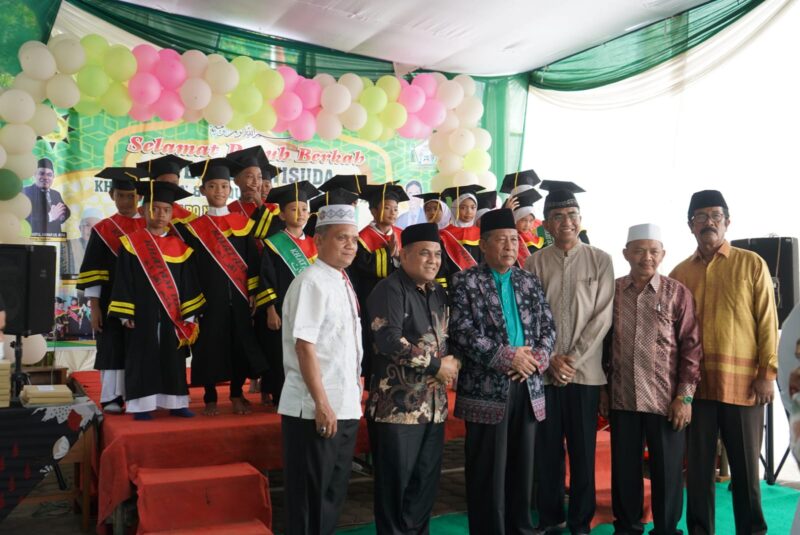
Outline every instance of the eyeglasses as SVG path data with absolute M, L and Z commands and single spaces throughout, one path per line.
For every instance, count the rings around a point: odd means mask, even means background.
M 713 212 L 710 214 L 702 213 L 696 214 L 690 219 L 694 223 L 704 224 L 710 219 L 716 223 L 722 222 L 725 218 L 725 214 L 721 212 Z
M 548 218 L 559 224 L 563 222 L 568 218 L 572 222 L 577 222 L 581 217 L 579 212 L 571 212 L 567 214 L 556 214 Z

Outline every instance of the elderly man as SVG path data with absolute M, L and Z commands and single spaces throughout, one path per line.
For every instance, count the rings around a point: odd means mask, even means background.
M 686 427 L 691 421 L 691 403 L 699 377 L 699 363 L 702 358 L 699 325 L 696 319 L 691 293 L 684 285 L 657 272 L 665 253 L 659 228 L 651 223 L 631 226 L 623 255 L 630 265 L 630 273 L 616 280 L 614 306 L 612 355 L 607 367 L 609 389 L 601 391 L 601 414 L 607 415 L 610 402 L 612 465 L 612 501 L 616 533 L 643 533 L 643 454 L 645 439 L 648 445 L 654 526 L 654 533 L 675 535 L 682 512 L 683 500 L 682 469 Z
M 533 528 L 530 513 L 534 464 L 534 446 L 537 427 L 545 417 L 544 389 L 542 375 L 547 370 L 555 339 L 553 319 L 538 278 L 514 266 L 518 252 L 518 235 L 511 209 L 491 210 L 482 217 L 480 245 L 483 263 L 455 274 L 452 280 L 450 335 L 453 353 L 461 360 L 463 367 L 459 376 L 455 415 L 466 420 L 465 463 L 469 528 L 472 534 L 532 533 Z
M 33 184 L 24 188 L 24 193 L 31 200 L 32 208 L 31 214 L 25 219 L 30 223 L 32 235 L 48 235 L 57 234 L 62 231 L 62 224 L 69 218 L 71 213 L 69 208 L 64 202 L 60 193 L 52 188 L 54 177 L 54 164 L 49 158 L 42 158 L 38 162 Z
M 315 238 L 319 258 L 292 280 L 283 303 L 283 351 L 286 376 L 278 411 L 281 415 L 286 496 L 286 534 L 333 534 L 346 495 L 359 421 L 362 414 L 361 401 L 360 365 L 362 354 L 359 311 L 357 299 L 345 271 L 355 258 L 358 238 L 354 207 L 349 205 L 328 205 L 319 210 Z
M 545 396 L 549 418 L 541 425 L 537 439 L 538 507 L 541 532 L 564 525 L 565 469 L 564 444 L 565 438 L 570 464 L 570 492 L 566 525 L 572 533 L 588 533 L 595 510 L 595 456 L 597 415 L 600 392 L 607 380 L 601 364 L 603 340 L 611 324 L 614 287 L 614 279 L 611 258 L 607 253 L 580 241 L 581 217 L 580 208 L 572 189 L 552 189 L 546 198 L 544 209 L 545 227 L 554 240 L 553 245 L 541 249 L 526 260 L 525 268 L 541 280 L 556 323 L 557 340 L 545 383 Z
M 687 496 L 687 527 L 691 533 L 714 533 L 714 481 L 718 436 L 722 438 L 730 463 L 736 533 L 766 533 L 767 529 L 761 506 L 759 479 L 759 455 L 763 430 L 764 405 L 772 402 L 777 366 L 778 323 L 772 282 L 766 262 L 755 253 L 730 246 L 724 237 L 730 222 L 728 207 L 722 194 L 714 189 L 693 193 L 688 210 L 688 225 L 698 244 L 697 251 L 673 270 L 671 276 L 686 285 L 693 295 L 701 328 L 704 353 L 700 382 L 693 408 L 693 420 L 688 435 Z
M 377 532 L 386 534 L 427 533 L 439 480 L 444 442 L 444 423 L 448 414 L 446 386 L 454 379 L 458 369 L 458 361 L 447 353 L 447 326 L 448 320 L 447 297 L 443 288 L 434 282 L 442 260 L 437 225 L 431 222 L 407 226 L 401 235 L 400 268 L 377 284 L 367 300 L 373 339 L 377 350 L 373 368 L 367 412 L 375 471 L 374 508 Z

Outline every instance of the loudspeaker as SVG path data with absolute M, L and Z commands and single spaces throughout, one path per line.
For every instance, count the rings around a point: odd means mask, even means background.
M 769 268 L 775 291 L 775 298 L 778 312 L 779 326 L 781 325 L 800 299 L 800 265 L 798 261 L 798 238 L 786 237 L 767 237 L 736 240 L 731 241 L 730 245 L 755 252 L 765 260 Z
M 25 336 L 48 333 L 53 330 L 54 317 L 56 253 L 54 246 L 32 245 L 7 245 L 0 245 L 0 291 L 5 305 L 6 321 L 5 333 Z

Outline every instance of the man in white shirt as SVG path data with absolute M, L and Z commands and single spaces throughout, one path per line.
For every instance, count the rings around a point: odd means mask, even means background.
M 360 371 L 362 352 L 358 302 L 345 270 L 356 256 L 358 237 L 354 208 L 349 205 L 329 205 L 319 209 L 315 237 L 318 254 L 317 261 L 297 276 L 289 287 L 283 305 L 283 343 L 285 379 L 278 411 L 282 416 L 283 456 L 286 494 L 286 534 L 330 534 L 334 532 L 346 494 L 360 417 L 362 413 Z

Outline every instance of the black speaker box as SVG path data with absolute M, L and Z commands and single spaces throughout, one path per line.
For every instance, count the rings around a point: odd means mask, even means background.
M 6 322 L 5 333 L 25 336 L 52 332 L 54 323 L 54 313 L 56 254 L 54 246 L 1 244 L 0 249 L 0 294 L 4 301 L 6 312 Z
M 751 238 L 731 241 L 732 246 L 756 252 L 765 260 L 769 268 L 775 291 L 775 298 L 778 312 L 779 324 L 780 326 L 800 299 L 800 265 L 798 261 L 798 238 L 788 237 L 765 237 L 763 238 Z

